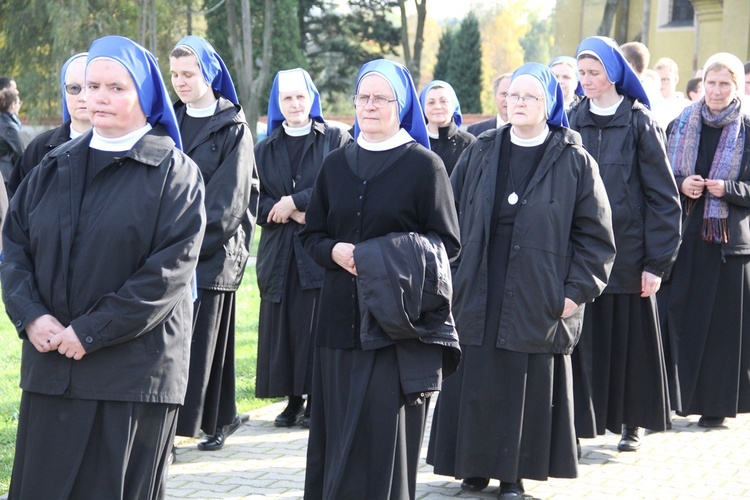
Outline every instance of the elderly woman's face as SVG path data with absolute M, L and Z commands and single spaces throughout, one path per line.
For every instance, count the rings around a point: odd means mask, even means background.
M 428 91 L 425 97 L 425 107 L 424 111 L 429 124 L 433 124 L 438 127 L 446 127 L 452 122 L 454 106 L 449 91 L 445 88 L 441 87 L 439 88 L 433 88 Z
M 546 102 L 544 93 L 540 82 L 535 78 L 530 75 L 520 75 L 511 82 L 508 93 L 508 112 L 509 122 L 513 125 L 515 130 L 519 130 L 534 133 L 538 130 L 540 133 L 543 128 L 542 124 L 546 122 Z
M 365 105 L 356 107 L 356 114 L 359 127 L 366 140 L 373 142 L 381 142 L 395 135 L 400 127 L 397 104 L 392 88 L 388 81 L 380 75 L 371 74 L 362 78 L 357 92 L 358 96 L 366 96 L 370 98 Z M 372 103 L 374 97 L 381 97 L 390 101 L 382 108 L 377 107 Z
M 705 101 L 710 113 L 715 115 L 727 108 L 734 98 L 738 90 L 731 75 L 730 71 L 723 67 L 709 71 L 705 74 L 704 81 Z
M 196 56 L 193 55 L 178 57 L 170 57 L 170 66 L 171 82 L 175 91 L 182 102 L 200 109 L 212 105 L 214 100 L 213 94 L 209 85 L 204 79 Z
M 110 138 L 118 138 L 141 128 L 146 125 L 146 116 L 140 106 L 139 98 L 134 81 L 125 67 L 112 60 L 102 58 L 93 60 L 88 66 L 86 78 L 87 105 L 92 124 L 100 135 Z
M 70 86 L 70 91 L 66 89 L 65 94 L 66 104 L 73 123 L 88 126 L 90 120 L 87 107 L 85 87 L 85 77 L 86 57 L 81 57 L 71 62 L 66 70 L 65 79 L 65 86 Z M 77 94 L 71 92 L 74 92 L 78 90 Z

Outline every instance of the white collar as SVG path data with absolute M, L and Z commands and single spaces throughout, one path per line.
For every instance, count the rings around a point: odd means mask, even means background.
M 85 132 L 82 133 L 75 130 L 71 124 L 70 129 L 70 135 L 69 133 L 70 139 L 75 139 L 78 137 L 79 137 L 85 133 Z
M 385 140 L 377 143 L 367 141 L 361 133 L 357 136 L 357 144 L 364 149 L 370 151 L 386 151 L 414 141 L 414 140 L 405 129 L 400 128 L 396 134 Z
M 528 139 L 521 138 L 516 135 L 513 130 L 513 127 L 510 128 L 510 135 L 511 143 L 518 146 L 525 147 L 533 147 L 538 146 L 544 143 L 549 133 L 549 127 L 545 122 L 545 126 L 543 130 L 538 136 Z
M 309 134 L 312 128 L 312 119 L 304 126 L 293 128 L 294 127 L 289 127 L 285 121 L 281 124 L 287 136 L 296 137 L 305 136 Z
M 507 122 L 502 119 L 498 113 L 496 120 L 496 128 L 499 128 L 506 124 Z
M 129 151 L 138 141 L 153 128 L 148 122 L 144 127 L 117 138 L 107 138 L 100 135 L 94 127 L 93 134 L 89 146 L 90 148 L 102 151 L 113 152 Z
M 202 118 L 209 117 L 213 116 L 217 108 L 218 104 L 218 100 L 212 104 L 207 107 L 203 108 L 196 108 L 186 105 L 186 112 L 188 116 L 195 118 Z
M 604 108 L 596 105 L 592 99 L 590 102 L 590 111 L 594 114 L 601 116 L 613 116 L 620 105 L 624 101 L 624 96 L 621 95 L 619 99 L 616 103 L 611 106 Z

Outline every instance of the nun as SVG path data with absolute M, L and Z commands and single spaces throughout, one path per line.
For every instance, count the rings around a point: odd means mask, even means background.
M 175 116 L 156 59 L 147 50 L 125 37 L 107 36 L 91 43 L 86 70 L 86 94 L 93 130 L 51 151 L 20 186 L 12 200 L 10 215 L 3 230 L 4 260 L 0 267 L 4 306 L 23 344 L 20 385 L 22 389 L 16 446 L 9 498 L 99 498 L 151 499 L 164 498 L 168 455 L 174 435 L 178 409 L 185 395 L 193 305 L 193 279 L 205 226 L 204 189 L 198 167 L 181 150 L 181 140 Z
M 580 80 L 585 96 L 569 113 L 571 128 L 581 134 L 583 144 L 598 162 L 611 207 L 617 255 L 607 287 L 600 298 L 587 306 L 581 342 L 573 355 L 577 436 L 591 439 L 608 431 L 622 435 L 617 446 L 619 451 L 634 452 L 643 445 L 644 430 L 665 431 L 671 422 L 668 382 L 655 295 L 672 270 L 680 243 L 681 207 L 679 195 L 667 156 L 665 135 L 649 110 L 650 102 L 643 87 L 614 40 L 599 35 L 583 40 L 576 51 Z
M 324 270 L 304 250 L 298 234 L 304 228 L 307 209 L 315 180 L 325 157 L 332 151 L 351 141 L 350 135 L 337 127 L 329 126 L 323 118 L 320 95 L 309 74 L 303 68 L 278 71 L 274 79 L 268 104 L 268 136 L 255 147 L 255 155 L 261 182 L 258 225 L 262 227 L 256 266 L 257 280 L 261 298 L 259 319 L 257 368 L 256 373 L 256 397 L 263 398 L 287 397 L 289 403 L 274 420 L 276 427 L 309 426 L 312 399 L 313 329 L 316 319 L 316 311 Z
M 443 323 L 418 338 L 394 339 L 374 326 L 366 337 L 361 325 L 365 317 L 358 275 L 357 249 L 371 241 L 392 233 L 436 236 L 446 258 L 455 258 L 460 251 L 457 219 L 447 173 L 440 158 L 430 150 L 422 109 L 410 73 L 402 64 L 382 59 L 366 63 L 359 71 L 353 101 L 356 116 L 354 130 L 356 142 L 334 151 L 326 158 L 316 180 L 306 214 L 306 225 L 300 236 L 305 248 L 324 271 L 316 324 L 312 392 L 315 397 L 311 415 L 304 498 L 366 498 L 370 499 L 415 498 L 417 468 L 430 395 L 440 390 L 443 376 L 455 370 L 457 342 L 441 334 Z
M 462 115 L 459 101 L 452 86 L 445 81 L 435 80 L 425 86 L 420 95 L 420 102 L 422 106 L 427 124 L 430 146 L 431 150 L 440 156 L 443 161 L 449 177 L 460 155 L 476 138 L 471 134 L 459 129 L 462 123 Z
M 576 59 L 569 56 L 560 56 L 555 58 L 548 64 L 563 90 L 563 97 L 566 110 L 579 101 L 583 94 L 578 78 L 578 72 Z
M 571 354 L 579 338 L 585 304 L 598 296 L 606 285 L 615 251 L 607 196 L 595 162 L 581 145 L 579 135 L 569 130 L 561 88 L 550 69 L 540 63 L 527 63 L 514 72 L 508 92 L 508 125 L 483 134 L 463 153 L 451 177 L 459 217 L 462 251 L 454 266 L 454 310 L 463 356 L 457 373 L 446 380 L 434 413 L 427 460 L 437 474 L 461 478 L 463 490 L 483 491 L 491 479 L 500 480 L 499 498 L 521 498 L 524 494 L 523 478 L 544 481 L 549 477 L 574 478 L 578 473 L 573 415 Z
M 170 54 L 171 83 L 180 100 L 174 106 L 185 152 L 200 168 L 205 185 L 206 228 L 197 269 L 198 294 L 194 312 L 188 387 L 184 405 L 180 408 L 176 435 L 198 438 L 201 430 L 205 435 L 197 446 L 200 451 L 216 451 L 224 446 L 226 437 L 232 434 L 241 424 L 235 403 L 235 293 L 242 280 L 252 243 L 258 203 L 259 183 L 253 156 L 253 139 L 226 65 L 208 41 L 196 36 L 186 36 L 178 42 Z
M 87 53 L 83 52 L 70 57 L 64 64 L 60 73 L 62 112 L 62 124 L 38 135 L 29 143 L 24 152 L 15 164 L 8 181 L 8 196 L 12 195 L 32 168 L 39 164 L 45 155 L 60 145 L 85 133 L 91 129 L 91 124 L 86 104 L 86 95 L 84 81 L 87 57 Z

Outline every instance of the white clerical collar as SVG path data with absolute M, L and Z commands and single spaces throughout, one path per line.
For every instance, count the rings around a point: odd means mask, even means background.
M 439 139 L 439 134 L 434 134 L 428 130 L 428 137 L 432 139 Z
M 186 112 L 188 116 L 195 118 L 204 118 L 213 116 L 218 105 L 218 100 L 209 106 L 204 108 L 195 108 L 190 106 L 190 104 L 186 105 Z
M 365 139 L 362 133 L 359 134 L 357 138 L 357 144 L 364 149 L 370 151 L 384 151 L 392 149 L 414 141 L 414 140 L 405 129 L 400 128 L 398 132 L 389 138 L 381 142 L 374 143 Z
M 107 138 L 100 135 L 94 127 L 93 131 L 93 135 L 89 145 L 93 149 L 104 151 L 115 152 L 128 151 L 145 135 L 153 128 L 148 122 L 144 127 L 141 128 L 118 138 Z
M 498 114 L 496 118 L 496 128 L 499 128 L 506 124 L 507 122 L 502 119 L 499 114 Z
M 611 106 L 607 107 L 600 107 L 595 104 L 593 100 L 590 101 L 590 111 L 594 114 L 601 116 L 613 116 L 621 103 L 624 99 L 624 96 L 621 95 L 619 99 L 616 103 Z
M 85 133 L 86 132 L 79 132 L 74 129 L 72 125 L 70 127 L 70 139 L 75 139 L 78 137 L 79 137 Z
M 282 125 L 287 136 L 296 137 L 305 136 L 309 134 L 312 128 L 312 120 L 310 120 L 305 126 L 299 127 L 294 128 L 287 125 L 286 121 L 283 122 Z
M 518 146 L 525 147 L 534 147 L 543 144 L 547 137 L 549 133 L 549 127 L 545 122 L 545 126 L 543 130 L 539 135 L 529 139 L 525 139 L 518 136 L 514 133 L 513 126 L 510 130 L 510 135 L 511 143 Z

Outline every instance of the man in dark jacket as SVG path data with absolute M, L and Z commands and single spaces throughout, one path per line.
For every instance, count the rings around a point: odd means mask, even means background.
M 35 166 L 39 164 L 44 156 L 52 150 L 68 141 L 86 133 L 91 127 L 90 120 L 86 104 L 84 79 L 87 53 L 80 53 L 69 58 L 63 66 L 61 72 L 62 112 L 63 122 L 60 126 L 44 132 L 37 136 L 29 143 L 24 152 L 17 160 L 11 173 L 8 183 L 8 195 L 11 196 L 18 188 L 21 182 Z
M 199 166 L 206 185 L 206 229 L 197 270 L 198 297 L 195 308 L 188 389 L 184 405 L 180 410 L 176 435 L 196 437 L 201 429 L 207 436 L 197 444 L 199 450 L 218 450 L 224 446 L 225 438 L 236 430 L 240 423 L 235 404 L 235 293 L 242 279 L 253 236 L 259 189 L 253 154 L 253 141 L 229 74 L 222 60 L 207 41 L 194 35 L 181 39 L 169 55 L 173 86 L 181 101 L 174 105 L 186 152 Z
M 473 124 L 467 127 L 467 131 L 471 134 L 477 137 L 482 133 L 488 130 L 492 130 L 500 127 L 508 122 L 507 105 L 507 92 L 510 85 L 512 73 L 506 73 L 499 76 L 493 84 L 493 93 L 498 111 L 498 116 L 493 118 Z

